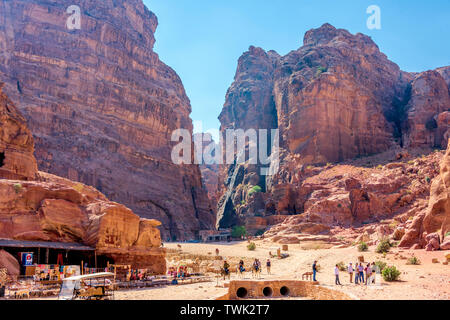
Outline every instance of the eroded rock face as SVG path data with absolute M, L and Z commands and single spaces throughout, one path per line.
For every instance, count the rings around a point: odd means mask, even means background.
M 450 140 L 447 151 L 441 162 L 440 171 L 439 175 L 435 178 L 432 184 L 430 194 L 429 204 L 426 212 L 416 217 L 412 225 L 407 231 L 399 245 L 403 247 L 409 247 L 414 245 L 418 248 L 423 247 L 429 250 L 436 250 L 440 248 L 444 250 L 450 249 L 450 192 L 449 188 L 450 184 Z
M 307 32 L 302 47 L 282 57 L 274 52 L 252 47 L 239 59 L 235 81 L 227 92 L 226 101 L 220 117 L 222 135 L 228 129 L 280 129 L 280 168 L 276 175 L 266 177 L 260 175 L 258 166 L 246 164 L 223 166 L 220 171 L 219 182 L 222 197 L 219 201 L 217 213 L 217 227 L 229 227 L 235 224 L 244 224 L 255 216 L 294 215 L 292 219 L 285 219 L 282 226 L 272 228 L 267 235 L 274 236 L 277 232 L 305 230 L 309 232 L 328 233 L 336 226 L 348 228 L 387 219 L 410 212 L 410 218 L 422 210 L 427 199 L 431 180 L 437 173 L 435 166 L 439 160 L 439 154 L 430 154 L 431 149 L 446 146 L 450 127 L 449 76 L 448 67 L 416 74 L 404 72 L 384 55 L 370 37 L 362 34 L 353 34 L 325 23 L 322 27 Z M 249 196 L 248 190 L 257 185 L 261 187 L 263 193 Z M 420 151 L 433 163 L 418 165 Z M 383 169 L 365 177 L 372 165 L 374 170 L 379 164 Z M 337 165 L 337 172 L 332 172 L 333 163 L 344 163 L 348 166 Z M 411 150 L 420 146 L 422 151 Z
M 36 156 L 40 170 L 55 174 L 96 187 L 111 199 L 127 205 L 141 217 L 159 219 L 162 223 L 161 230 L 164 238 L 190 239 L 195 237 L 198 230 L 213 227 L 215 218 L 202 183 L 199 168 L 195 165 L 174 165 L 171 160 L 171 134 L 175 129 L 184 128 L 192 132 L 192 124 L 189 115 L 191 111 L 190 103 L 178 75 L 170 68 L 160 61 L 153 48 L 157 17 L 143 5 L 142 0 L 121 0 L 117 1 L 83 0 L 76 3 L 81 9 L 81 30 L 69 30 L 66 26 L 68 15 L 65 10 L 74 3 L 69 0 L 0 1 L 0 81 L 6 82 L 5 91 L 26 117 L 36 142 Z
M 431 146 L 440 146 L 445 147 L 448 139 L 448 135 L 447 131 L 450 127 L 450 119 L 449 115 L 450 105 L 450 97 L 447 84 L 439 72 L 435 71 L 427 71 L 416 76 L 411 85 L 411 99 L 406 107 L 407 111 L 407 119 L 404 125 L 404 144 L 408 147 Z
M 0 178 L 23 180 L 33 180 L 37 172 L 37 164 L 33 154 L 34 150 L 34 144 L 32 135 L 26 125 L 26 121 L 23 117 L 17 110 L 13 104 L 2 91 L 3 86 L 0 82 Z
M 35 172 L 32 180 L 30 175 L 27 180 L 17 180 L 14 175 L 3 174 L 0 180 L 0 238 L 33 241 L 77 242 L 94 247 L 99 253 L 113 258 L 116 263 L 128 262 L 137 267 L 148 268 L 157 273 L 165 273 L 165 253 L 161 246 L 160 231 L 156 228 L 162 224 L 158 221 L 141 218 L 123 205 L 110 201 L 99 191 L 83 184 L 42 172 Z M 32 139 L 24 120 L 13 104 L 2 94 L 0 98 L 0 106 L 7 106 L 9 111 L 2 115 L 2 132 L 20 132 L 28 138 L 17 135 L 20 139 L 14 139 L 4 146 L 6 150 L 30 150 L 26 157 L 20 157 L 21 161 L 27 161 L 31 163 L 21 162 L 24 168 L 36 168 L 36 161 L 33 156 L 32 151 L 34 147 Z

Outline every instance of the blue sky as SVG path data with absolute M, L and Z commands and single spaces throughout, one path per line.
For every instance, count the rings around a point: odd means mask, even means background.
M 327 22 L 338 28 L 344 28 L 353 33 L 361 32 L 371 36 L 385 54 L 405 71 L 423 71 L 450 64 L 450 1 L 446 0 L 425 1 L 421 0 L 370 0 L 282 0 L 276 1 L 256 0 L 143 0 L 147 7 L 157 15 L 159 24 L 156 34 L 155 50 L 163 61 L 174 69 L 181 78 L 192 105 L 192 120 L 203 122 L 203 130 L 218 128 L 220 124 L 217 118 L 224 104 L 226 91 L 233 81 L 238 58 L 252 45 L 261 47 L 266 50 L 274 50 L 283 55 L 300 47 L 305 32 L 312 28 L 316 28 Z M 369 5 L 378 5 L 381 10 L 381 30 L 369 30 L 365 24 L 369 16 L 365 11 Z

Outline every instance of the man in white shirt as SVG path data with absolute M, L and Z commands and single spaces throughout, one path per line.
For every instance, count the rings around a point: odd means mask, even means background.
M 339 278 L 339 268 L 337 264 L 335 267 L 335 284 L 337 285 L 341 285 Z
M 353 272 L 354 272 L 353 268 L 352 263 L 349 263 L 348 270 L 348 271 L 350 278 L 350 283 L 353 283 Z

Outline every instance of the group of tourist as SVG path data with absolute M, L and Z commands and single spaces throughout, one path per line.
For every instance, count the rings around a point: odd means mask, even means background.
M 355 263 L 355 266 L 351 262 L 347 267 L 347 271 L 349 275 L 349 282 L 353 284 L 353 274 L 355 274 L 355 278 L 354 283 L 357 284 L 362 284 L 369 285 L 375 283 L 376 266 L 374 262 L 366 264 L 365 267 L 363 263 Z M 340 283 L 339 274 L 340 270 L 339 265 L 335 265 L 335 285 L 343 285 Z
M 253 263 L 252 266 L 252 271 L 256 272 L 260 272 L 262 271 L 261 262 L 259 259 L 255 258 Z M 239 263 L 238 268 L 238 272 L 242 274 L 246 271 L 243 260 L 240 260 Z M 267 259 L 266 264 L 266 266 L 267 274 L 271 274 L 271 263 L 270 259 Z M 227 261 L 225 259 L 223 269 L 226 275 L 229 273 L 229 267 L 230 267 Z
M 172 277 L 175 278 L 184 278 L 188 276 L 189 276 L 187 266 L 179 266 L 178 269 L 175 267 L 169 267 L 167 274 Z

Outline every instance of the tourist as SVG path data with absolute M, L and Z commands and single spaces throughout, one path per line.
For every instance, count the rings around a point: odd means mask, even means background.
M 355 263 L 355 283 L 357 286 L 359 279 L 359 264 L 357 263 Z
M 365 285 L 367 285 L 369 281 L 369 277 L 371 281 L 372 272 L 371 269 L 371 265 L 372 264 L 368 263 L 365 269 L 366 276 L 366 280 Z
M 253 268 L 257 273 L 259 270 L 259 266 L 258 259 L 254 259 Z
M 360 263 L 358 268 L 359 272 L 359 279 L 361 284 L 363 284 L 365 282 L 364 279 L 364 267 L 362 263 Z
M 313 276 L 313 281 L 318 281 L 316 280 L 317 266 L 317 261 L 314 261 L 313 266 L 312 264 Z
M 224 273 L 224 275 L 229 275 L 229 268 L 230 266 L 226 260 L 225 259 L 223 267 Z
M 372 262 L 372 283 L 375 284 L 375 277 L 377 268 L 374 262 Z
M 239 265 L 239 272 L 241 273 L 245 272 L 244 263 L 244 261 L 242 260 L 240 260 Z
M 349 263 L 348 270 L 348 271 L 350 278 L 350 283 L 353 283 L 353 272 L 354 272 L 353 268 L 352 263 Z
M 341 285 L 339 278 L 339 268 L 337 264 L 336 263 L 335 270 L 335 285 Z
M 267 259 L 266 265 L 267 271 L 267 272 L 270 276 L 271 272 L 271 263 L 270 259 Z

